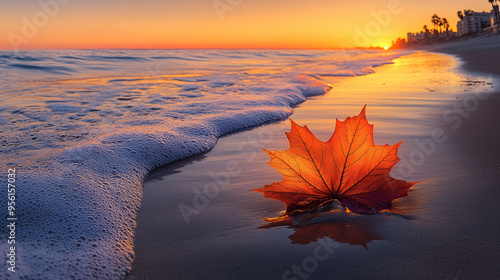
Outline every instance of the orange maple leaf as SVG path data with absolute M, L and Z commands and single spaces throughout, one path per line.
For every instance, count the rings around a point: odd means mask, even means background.
M 336 199 L 350 211 L 358 213 L 375 213 L 385 209 L 392 209 L 392 200 L 408 195 L 408 190 L 415 184 L 390 177 L 391 168 L 401 159 L 397 156 L 397 150 L 403 142 L 393 145 L 375 145 L 373 138 L 373 125 L 369 124 L 365 116 L 366 104 L 360 114 L 354 117 L 349 117 L 343 122 L 336 120 L 336 128 L 331 138 L 326 142 L 318 140 L 306 126 L 302 127 L 298 125 L 290 119 L 292 126 L 291 131 L 286 134 L 290 144 L 290 148 L 284 151 L 269 151 L 264 149 L 271 157 L 269 164 L 280 172 L 284 178 L 281 182 L 277 182 L 252 191 L 262 192 L 266 197 L 282 201 L 286 204 L 286 215 L 296 211 L 312 211 L 318 206 Z

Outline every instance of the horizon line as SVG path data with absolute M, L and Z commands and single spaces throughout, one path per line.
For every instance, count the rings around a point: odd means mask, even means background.
M 340 47 L 322 48 L 308 48 L 272 47 L 233 47 L 235 48 L 227 47 L 206 47 L 208 48 L 200 47 L 173 48 L 39 48 L 17 49 L 4 49 L 0 48 L 0 51 L 33 51 L 66 50 L 344 50 L 367 49 L 384 49 L 384 47 L 378 46 L 371 46 L 367 47 L 358 47 L 344 48 Z

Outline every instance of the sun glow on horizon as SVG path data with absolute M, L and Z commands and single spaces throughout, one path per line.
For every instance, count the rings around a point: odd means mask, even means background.
M 112 0 L 107 1 L 90 0 L 84 1 L 42 1 L 36 2 L 10 1 L 3 6 L 5 12 L 4 22 L 0 27 L 0 49 L 117 49 L 121 48 L 156 49 L 228 48 L 269 49 L 287 48 L 294 49 L 323 49 L 386 46 L 398 37 L 405 37 L 407 32 L 420 30 L 424 24 L 430 25 L 430 17 L 435 13 L 448 18 L 452 28 L 456 20 L 456 10 L 467 8 L 478 10 L 488 10 L 488 2 L 471 4 L 469 0 L 448 0 L 434 4 L 393 0 L 379 2 L 366 0 L 360 5 L 344 2 L 321 0 L 312 2 L 279 0 L 270 2 L 217 0 L 216 2 L 198 0 L 186 1 L 164 0 L 124 1 Z

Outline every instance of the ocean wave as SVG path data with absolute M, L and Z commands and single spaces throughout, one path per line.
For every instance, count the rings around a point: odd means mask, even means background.
M 86 59 L 82 57 L 78 57 L 74 56 L 62 55 L 64 56 L 60 56 L 60 58 L 64 59 L 77 60 L 86 60 Z
M 167 59 L 178 60 L 195 61 L 201 61 L 201 59 L 188 58 L 184 57 L 170 56 L 157 56 L 155 57 L 151 57 L 151 59 Z
M 290 83 L 273 85 L 266 88 L 267 93 L 273 90 L 273 94 L 261 95 L 259 89 L 238 101 L 231 102 L 232 97 L 221 101 L 219 105 L 207 104 L 205 118 L 175 125 L 153 125 L 141 122 L 140 127 L 106 134 L 76 146 L 66 148 L 22 172 L 23 188 L 18 197 L 19 204 L 18 211 L 24 220 L 19 232 L 23 234 L 23 247 L 18 253 L 26 258 L 19 266 L 20 276 L 28 271 L 40 273 L 25 275 L 39 279 L 69 278 L 73 276 L 84 278 L 115 279 L 124 276 L 132 261 L 132 247 L 135 215 L 140 205 L 141 195 L 141 182 L 150 170 L 168 163 L 212 149 L 220 136 L 234 131 L 285 118 L 292 113 L 292 106 L 303 101 L 309 96 L 327 93 L 331 86 L 307 75 L 299 75 L 290 79 Z M 52 103 L 48 107 L 56 113 L 79 113 L 83 108 L 64 104 Z M 203 105 L 192 106 L 192 116 L 203 114 Z M 40 267 L 51 267 L 42 274 Z M 189 110 L 183 107 L 182 114 L 189 114 Z M 255 100 L 255 94 L 260 94 L 260 100 Z M 107 266 L 114 269 L 98 269 Z M 228 82 L 217 85 L 228 86 Z
M 144 57 L 123 56 L 102 56 L 92 55 L 94 56 L 90 56 L 86 57 L 86 59 L 94 61 L 113 60 L 126 60 L 143 61 L 147 61 L 148 59 Z
M 4 94 L 0 111 L 1 132 L 10 141 L 0 141 L 2 148 L 0 166 L 19 169 L 18 179 L 22 187 L 18 191 L 16 210 L 19 215 L 19 256 L 23 256 L 23 261 L 18 264 L 18 275 L 25 278 L 44 279 L 79 278 L 120 279 L 129 270 L 133 259 L 133 242 L 136 214 L 139 208 L 142 194 L 142 180 L 154 168 L 212 149 L 220 137 L 234 131 L 285 118 L 291 114 L 295 105 L 305 101 L 307 97 L 324 94 L 332 88 L 316 74 L 329 74 L 328 70 L 355 75 L 370 73 L 372 64 L 392 60 L 397 54 L 380 58 L 375 61 L 363 60 L 336 63 L 342 67 L 326 63 L 314 65 L 317 69 L 294 65 L 285 67 L 290 61 L 305 55 L 273 51 L 265 52 L 265 59 L 285 56 L 285 61 L 278 61 L 256 71 L 240 70 L 250 68 L 246 64 L 238 68 L 234 58 L 227 62 L 228 57 L 241 56 L 254 65 L 265 65 L 261 60 L 247 60 L 258 55 L 243 52 L 201 51 L 194 55 L 186 51 L 178 53 L 183 57 L 209 56 L 224 57 L 224 66 L 220 60 L 206 59 L 215 65 L 205 72 L 198 70 L 190 74 L 166 75 L 162 73 L 147 74 L 152 83 L 143 83 L 144 77 L 120 73 L 110 78 L 98 77 L 56 82 L 52 79 L 25 87 L 21 97 L 11 92 Z M 65 58 L 78 57 L 92 60 L 95 65 L 105 57 L 124 57 L 124 61 L 146 61 L 159 56 L 146 53 L 144 60 L 137 59 L 137 52 L 126 56 L 110 55 L 90 55 L 86 52 L 69 51 Z M 50 66 L 24 65 L 21 69 L 71 73 L 68 69 Z M 10 108 L 7 104 L 17 98 L 24 98 Z M 232 70 L 225 72 L 215 72 L 216 66 Z M 117 68 L 124 66 L 119 62 L 104 67 Z M 194 61 L 186 61 L 187 69 L 195 66 Z M 321 57 L 322 53 L 313 52 L 308 56 Z M 0 249 L 6 251 L 6 243 L 2 242 Z M 13 163 L 13 156 L 19 159 Z
M 27 57 L 23 57 L 15 56 L 11 58 L 21 61 L 27 61 L 31 62 L 36 61 L 42 61 L 46 59 L 42 58 L 28 57 Z
M 26 64 L 9 64 L 8 66 L 12 68 L 16 68 L 28 70 L 34 70 L 46 72 L 55 74 L 59 74 L 68 75 L 72 73 L 76 72 L 76 70 L 66 67 L 62 66 L 45 66 Z

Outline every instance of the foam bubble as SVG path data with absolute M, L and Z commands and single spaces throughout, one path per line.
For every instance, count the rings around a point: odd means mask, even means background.
M 233 131 L 284 118 L 291 115 L 293 106 L 306 100 L 309 96 L 325 94 L 331 87 L 312 73 L 297 70 L 297 65 L 277 71 L 272 63 L 265 71 L 248 69 L 236 71 L 233 59 L 229 66 L 216 63 L 216 67 L 228 68 L 222 73 L 210 71 L 201 76 L 197 73 L 175 75 L 160 73 L 146 77 L 126 77 L 98 78 L 56 82 L 51 80 L 33 85 L 18 85 L 17 91 L 10 89 L 2 93 L 2 104 L 0 110 L 1 135 L 7 135 L 9 139 L 0 141 L 2 149 L 1 167 L 5 168 L 8 163 L 15 164 L 18 171 L 18 188 L 16 208 L 19 217 L 18 234 L 18 259 L 16 276 L 28 279 L 121 279 L 130 268 L 133 258 L 133 241 L 136 214 L 139 208 L 142 194 L 142 180 L 154 168 L 212 149 L 220 137 Z M 122 64 L 144 63 L 154 59 L 166 60 L 165 56 L 148 55 L 148 59 L 141 59 L 136 53 L 121 57 L 111 54 L 92 55 L 68 51 L 56 59 L 73 60 L 79 56 L 83 63 L 94 58 L 93 64 L 113 61 L 113 70 Z M 282 51 L 268 51 L 265 55 L 237 53 L 236 60 L 244 56 L 280 58 L 285 61 L 295 57 L 311 60 L 318 58 L 319 73 L 330 73 L 329 66 L 320 52 L 298 53 Z M 355 75 L 371 73 L 373 64 L 393 59 L 386 57 L 375 61 L 366 60 L 340 64 L 332 70 Z M 187 53 L 177 52 L 174 60 L 189 63 L 202 63 L 188 57 Z M 221 52 L 208 52 L 197 56 L 207 61 L 211 57 L 232 57 Z M 0 242 L 0 251 L 7 252 L 7 242 Z M 12 163 L 14 156 L 19 161 Z

